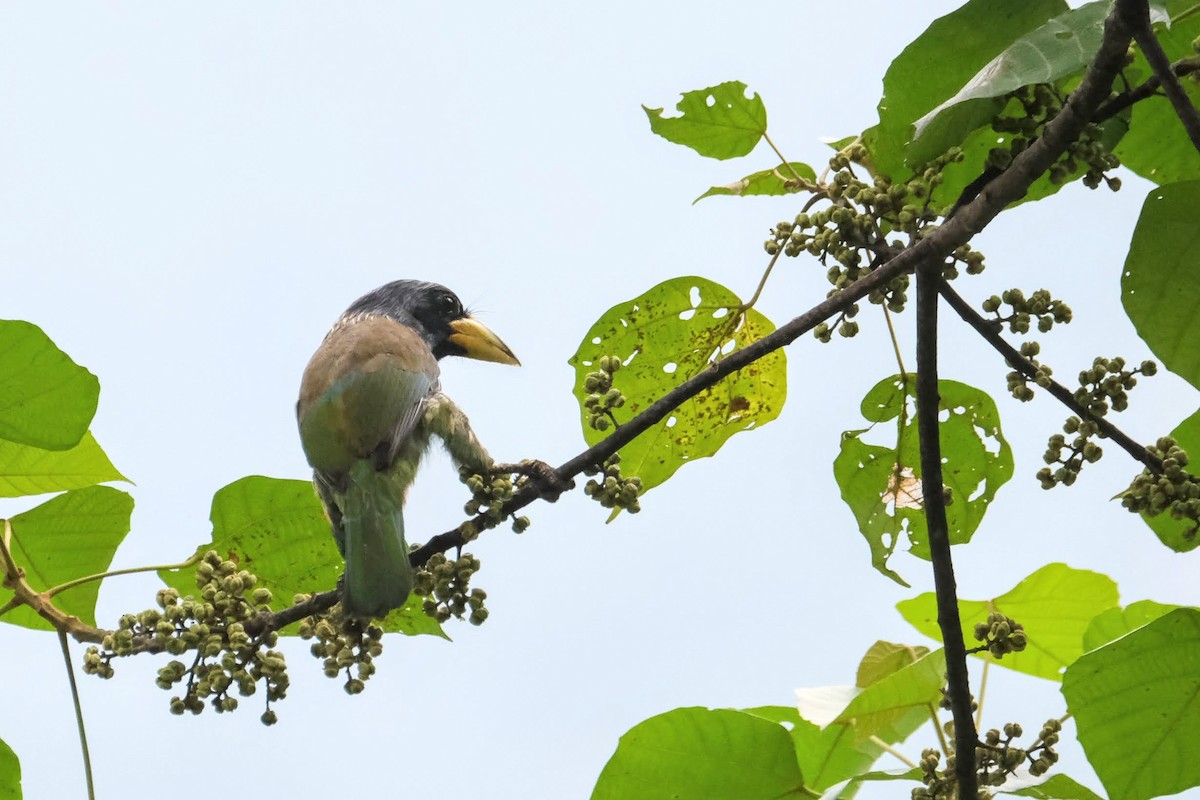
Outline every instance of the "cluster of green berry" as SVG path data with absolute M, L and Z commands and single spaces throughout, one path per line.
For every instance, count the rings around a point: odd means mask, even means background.
M 924 785 L 913 789 L 911 793 L 912 800 L 957 800 L 957 781 L 954 774 L 955 758 L 953 754 L 948 757 L 945 770 L 940 770 L 941 754 L 937 749 L 927 748 L 922 751 L 919 764 L 922 774 L 921 778 Z
M 424 596 L 423 611 L 440 623 L 449 620 L 451 616 L 461 620 L 466 613 L 469 623 L 480 626 L 490 615 L 484 604 L 488 594 L 481 588 L 470 588 L 469 583 L 481 566 L 480 560 L 469 553 L 463 553 L 456 559 L 452 560 L 442 553 L 436 553 L 417 572 L 413 593 Z
M 1047 289 L 1036 290 L 1027 298 L 1020 289 L 1014 288 L 1004 292 L 1000 295 L 993 295 L 982 302 L 984 312 L 996 315 L 994 321 L 998 330 L 1006 323 L 1011 333 L 1024 334 L 1030 332 L 1031 322 L 1036 318 L 1038 331 L 1044 333 L 1050 331 L 1054 324 L 1068 324 L 1072 319 L 1073 315 L 1071 310 L 1063 301 L 1054 299 Z M 1012 310 L 1003 316 L 1000 312 L 1002 305 L 1008 305 Z
M 505 503 L 512 498 L 515 490 L 511 475 L 496 475 L 491 477 L 472 472 L 464 466 L 460 471 L 460 480 L 468 486 L 472 493 L 472 498 L 464 506 L 464 512 L 472 517 L 482 512 L 497 524 L 502 518 L 502 510 Z
M 1051 719 L 1045 723 L 1033 745 L 1027 749 L 1014 746 L 1013 741 L 1023 735 L 1022 726 L 1014 722 L 1004 725 L 1003 730 L 989 729 L 976 749 L 976 758 L 981 786 L 1000 786 L 1020 767 L 1028 762 L 1028 771 L 1034 776 L 1043 776 L 1060 757 L 1053 747 L 1058 743 L 1062 723 L 1056 719 Z
M 1103 449 L 1092 440 L 1099 432 L 1099 425 L 1091 420 L 1082 420 L 1075 415 L 1067 418 L 1063 426 L 1064 434 L 1054 434 L 1049 437 L 1047 449 L 1042 458 L 1048 466 L 1041 468 L 1036 476 L 1043 489 L 1050 489 L 1059 484 L 1070 486 L 1075 482 L 1084 463 L 1095 463 L 1103 454 Z M 1066 435 L 1074 434 L 1074 438 L 1069 444 L 1066 439 Z M 1056 464 L 1060 465 L 1056 468 L 1051 468 Z
M 989 150 L 987 162 L 990 167 L 1000 170 L 1007 169 L 1012 160 L 1041 136 L 1045 125 L 1061 111 L 1064 100 L 1052 84 L 1040 84 L 1022 87 L 1011 93 L 1004 111 L 992 121 L 992 128 L 999 133 L 1012 135 L 1003 146 Z M 1082 180 L 1086 186 L 1095 190 L 1103 180 L 1113 192 L 1120 188 L 1120 179 L 1104 173 L 1120 166 L 1120 161 L 1103 143 L 1103 129 L 1095 123 L 1090 123 L 1050 169 L 1050 181 L 1059 186 L 1080 172 L 1080 163 L 1087 166 Z
M 1134 479 L 1129 488 L 1121 494 L 1123 506 L 1133 512 L 1153 516 L 1168 512 L 1173 519 L 1188 520 L 1193 523 L 1186 537 L 1192 539 L 1200 528 L 1200 480 L 1186 471 L 1189 460 L 1186 451 L 1179 447 L 1174 438 L 1164 437 L 1146 449 L 1153 455 L 1161 460 L 1161 472 L 1156 474 L 1146 469 Z
M 593 477 L 587 481 L 584 488 L 585 494 L 599 502 L 604 508 L 623 509 L 635 514 L 641 510 L 639 496 L 643 487 L 641 479 L 637 477 L 624 478 L 621 474 L 619 454 L 613 454 L 601 465 L 584 469 L 585 474 Z
M 863 163 L 869 155 L 861 142 L 839 152 L 830 161 L 834 176 L 814 191 L 814 200 L 829 200 L 829 205 L 815 211 L 804 210 L 792 220 L 777 222 L 763 246 L 768 254 L 796 257 L 804 253 L 814 256 L 827 268 L 826 278 L 831 285 L 830 295 L 847 287 L 906 246 L 902 239 L 886 240 L 892 232 L 908 234 L 910 241 L 923 235 L 942 213 L 931 200 L 931 194 L 943 180 L 943 172 L 947 165 L 963 160 L 963 152 L 955 147 L 920 169 L 906 182 L 894 183 L 886 176 L 876 176 L 869 182 L 858 177 L 852 165 Z M 870 302 L 900 313 L 906 305 L 909 276 L 903 273 L 867 296 Z M 814 334 L 820 341 L 829 342 L 834 331 L 847 338 L 858 333 L 858 324 L 852 321 L 859 307 L 853 305 L 837 318 L 814 329 Z M 945 272 L 948 279 L 958 276 L 957 263 L 964 264 L 968 273 L 975 274 L 983 269 L 983 256 L 963 246 L 947 263 Z
M 1033 381 L 1038 385 L 1044 388 L 1051 384 L 1053 371 L 1049 365 L 1042 364 L 1036 357 L 1040 352 L 1040 344 L 1035 341 L 1021 343 L 1019 351 L 1034 369 Z M 1022 402 L 1027 402 L 1033 399 L 1034 391 L 1028 384 L 1029 379 L 1024 372 L 1014 369 L 1009 372 L 1006 377 L 1008 390 L 1014 398 Z
M 310 646 L 311 654 L 322 661 L 325 677 L 336 678 L 344 674 L 346 678 L 344 690 L 353 696 L 365 690 L 365 682 L 377 671 L 373 660 L 381 655 L 383 628 L 373 624 L 364 625 L 355 619 L 342 616 L 340 605 L 325 613 L 308 617 L 299 623 L 299 636 L 305 640 L 317 639 Z M 308 600 L 307 596 L 301 595 L 296 598 L 297 602 Z
M 1125 369 L 1126 361 L 1120 357 L 1110 359 L 1096 357 L 1091 368 L 1080 372 L 1079 377 L 1080 388 L 1074 392 L 1074 399 L 1087 408 L 1089 412 L 1098 417 L 1105 416 L 1110 408 L 1118 412 L 1123 411 L 1128 407 L 1128 391 L 1137 384 L 1136 374 L 1141 374 L 1150 377 L 1157 373 L 1157 364 L 1150 360 L 1143 361 L 1137 368 Z
M 1006 654 L 1024 651 L 1028 643 L 1027 637 L 1022 624 L 999 612 L 993 611 L 988 614 L 986 622 L 976 623 L 973 630 L 974 639 L 982 644 L 968 652 L 988 652 L 999 661 Z
M 619 356 L 602 356 L 598 361 L 599 370 L 588 373 L 585 377 L 584 388 L 588 394 L 583 403 L 589 414 L 588 423 L 595 430 L 604 431 L 617 422 L 612 410 L 624 406 L 625 396 L 612 385 L 613 374 L 623 366 Z
M 205 554 L 196 569 L 197 596 L 181 597 L 173 587 L 159 590 L 156 597 L 158 608 L 121 616 L 117 630 L 104 636 L 102 648 L 88 647 L 84 657 L 83 672 L 107 678 L 113 677 L 112 658 L 144 651 L 164 651 L 177 656 L 196 651 L 191 667 L 175 659 L 157 672 L 156 684 L 167 691 L 187 679 L 183 696 L 172 697 L 169 707 L 173 714 L 202 713 L 207 700 L 218 713 L 237 709 L 239 700 L 229 692 L 235 688 L 242 697 L 253 695 L 261 681 L 266 689 L 266 709 L 261 720 L 268 725 L 276 720 L 270 703 L 285 697 L 289 682 L 283 654 L 274 650 L 278 636 L 273 630 L 253 637 L 246 630 L 246 623 L 260 613 L 268 612 L 272 594 L 264 587 L 256 587 L 257 577 L 211 550 Z

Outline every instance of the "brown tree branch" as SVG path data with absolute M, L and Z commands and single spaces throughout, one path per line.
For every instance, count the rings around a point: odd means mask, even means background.
M 1121 21 L 1132 33 L 1132 37 L 1143 52 L 1149 65 L 1160 82 L 1163 90 L 1197 151 L 1200 152 L 1200 112 L 1191 102 L 1173 69 L 1166 54 L 1152 29 L 1149 15 L 1148 0 L 1125 0 L 1117 5 L 1117 11 L 1121 16 Z

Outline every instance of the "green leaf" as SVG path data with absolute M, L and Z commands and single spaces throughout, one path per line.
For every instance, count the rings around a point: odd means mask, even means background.
M 1056 774 L 1048 778 L 1040 778 L 1026 777 L 1018 778 L 1011 776 L 997 791 L 1001 793 L 1036 798 L 1040 800 L 1102 800 L 1102 798 L 1090 789 L 1064 774 Z
M 86 432 L 76 445 L 67 450 L 48 450 L 7 441 L 0 440 L 0 497 L 15 497 L 83 488 L 104 482 L 127 479 L 117 471 L 90 432 Z
M 1174 519 L 1168 510 L 1154 516 L 1149 516 L 1143 512 L 1139 515 L 1164 545 L 1177 552 L 1188 552 L 1200 545 L 1197 522 L 1186 519 Z M 1169 436 L 1177 441 L 1178 445 L 1190 454 L 1200 454 L 1200 410 L 1190 416 L 1170 432 Z
M 1179 608 L 1107 645 L 1080 657 L 1065 673 L 1062 690 L 1077 726 L 1079 742 L 1112 800 L 1140 800 L 1172 794 L 1200 785 L 1200 759 L 1196 759 L 1194 744 L 1200 737 L 1200 611 Z
M 212 541 L 196 548 L 197 553 L 215 550 L 258 576 L 260 585 L 272 591 L 272 609 L 281 610 L 292 605 L 295 594 L 318 592 L 334 588 L 344 565 L 331 534 L 328 520 L 310 482 L 249 475 L 224 487 L 214 495 L 210 518 L 213 524 Z M 411 596 L 406 605 L 383 620 L 383 629 L 413 635 L 421 633 L 442 635 L 440 626 L 421 611 L 420 601 Z M 184 595 L 195 594 L 197 588 L 193 569 L 159 571 L 161 579 Z
M 842 497 L 856 517 L 860 531 L 869 544 L 875 569 L 903 585 L 909 585 L 886 564 L 905 533 L 913 554 L 928 559 L 929 549 L 920 482 L 921 475 L 918 437 L 915 419 L 915 380 L 895 375 L 875 385 L 862 400 L 861 410 L 868 423 L 892 422 L 895 427 L 894 445 L 884 446 L 869 444 L 862 437 L 872 429 L 846 431 L 842 435 L 841 447 L 833 469 Z M 1000 428 L 998 411 L 987 393 L 956 381 L 939 381 L 941 420 L 939 427 L 943 454 L 943 480 L 953 491 L 954 502 L 946 508 L 952 545 L 970 541 L 999 487 L 1012 478 L 1013 456 Z
M 0 438 L 26 445 L 52 450 L 63 450 L 75 446 L 84 435 L 96 411 L 99 391 L 99 380 L 86 369 L 77 365 L 51 341 L 38 326 L 22 321 L 0 320 Z
M 1132 603 L 1126 608 L 1115 607 L 1108 609 L 1094 617 L 1084 633 L 1083 646 L 1085 651 L 1094 650 L 1139 628 L 1180 607 L 1173 605 L 1167 605 L 1148 600 Z
M 1062 0 L 970 0 L 958 9 L 936 20 L 891 63 L 884 77 L 884 92 L 879 104 L 879 124 L 863 133 L 876 173 L 888 175 L 895 181 L 907 179 L 913 173 L 906 163 L 906 152 L 913 133 L 913 123 L 955 93 L 986 64 L 1017 39 L 1068 8 Z
M 682 116 L 664 117 L 662 108 L 654 109 L 644 106 L 652 131 L 672 142 L 692 148 L 702 156 L 723 160 L 748 155 L 766 132 L 767 118 L 765 107 L 759 95 L 746 96 L 747 85 L 736 80 L 700 90 L 685 92 L 676 107 Z
M 935 708 L 941 697 L 941 690 L 945 682 L 945 655 L 941 649 L 926 654 L 911 664 L 892 673 L 863 689 L 836 718 L 833 722 L 851 725 L 858 742 L 883 731 L 894 730 L 898 720 L 910 725 L 913 717 L 928 719 L 929 708 Z
M 626 365 L 614 374 L 613 384 L 627 399 L 623 406 L 613 410 L 618 423 L 624 423 L 682 381 L 710 367 L 717 358 L 756 341 L 775 330 L 773 324 L 753 308 L 739 316 L 740 299 L 726 288 L 704 278 L 686 277 L 665 281 L 635 299 L 614 306 L 591 327 L 569 363 L 576 368 L 575 393 L 582 406 L 584 438 L 592 446 L 607 435 L 589 426 L 584 380 L 603 356 L 616 355 Z M 733 374 L 680 406 L 660 423 L 621 449 L 623 475 L 641 477 L 645 490 L 661 484 L 688 460 L 714 455 L 731 435 L 766 424 L 780 414 L 786 395 L 786 357 L 780 349 Z
M 959 609 L 964 637 L 970 646 L 975 641 L 973 631 L 975 623 L 985 621 L 989 611 L 998 611 L 1023 624 L 1029 644 L 1024 652 L 1007 654 L 999 661 L 986 652 L 975 655 L 1016 671 L 1052 680 L 1061 680 L 1061 669 L 1076 661 L 1084 651 L 1083 638 L 1085 630 L 1098 614 L 1117 605 L 1118 599 L 1117 585 L 1108 577 L 1095 572 L 1073 569 L 1058 562 L 1039 568 L 1010 591 L 991 600 L 959 600 Z M 896 604 L 902 617 L 925 635 L 940 642 L 941 634 L 937 622 L 936 597 L 932 592 Z
M 93 486 L 65 493 L 11 519 L 13 558 L 26 572 L 26 579 L 35 590 L 44 591 L 75 579 L 107 571 L 117 548 L 130 529 L 130 517 L 134 504 L 133 497 L 112 487 Z M 58 593 L 53 600 L 57 607 L 91 625 L 95 625 L 95 607 L 100 581 L 91 581 Z M 19 606 L 0 617 L 0 621 L 40 630 L 53 630 L 52 626 L 26 606 Z M 0 606 L 8 602 L 14 594 L 8 589 L 0 588 Z
M 922 771 L 918 768 L 912 769 L 902 770 L 874 771 L 858 775 L 843 784 L 836 784 L 822 794 L 820 800 L 835 800 L 854 796 L 863 782 L 882 782 L 901 781 L 922 782 Z
M 930 652 L 929 648 L 881 641 L 877 641 L 867 652 L 861 661 L 856 674 L 856 685 L 862 689 L 872 685 L 919 660 Z
M 791 194 L 799 191 L 804 187 L 798 177 L 811 182 L 816 182 L 816 173 L 809 165 L 799 162 L 790 162 L 786 167 L 782 165 L 755 173 L 725 186 L 714 186 L 698 197 L 693 204 L 707 197 L 720 195 L 737 196 L 763 195 L 774 196 Z
M 21 773 L 19 760 L 13 750 L 4 741 L 0 739 L 0 800 L 21 800 L 23 794 L 21 784 Z
M 1200 316 L 1195 313 L 1200 304 L 1200 282 L 1194 279 L 1200 269 L 1200 225 L 1196 225 L 1196 211 L 1200 206 L 1200 180 L 1157 187 L 1151 190 L 1144 203 L 1133 235 L 1122 278 L 1122 299 L 1125 310 L 1140 336 L 1166 367 L 1196 387 L 1200 387 L 1200 349 L 1194 345 L 1200 335 Z
M 1200 159 L 1169 100 L 1160 93 L 1137 103 L 1133 107 L 1130 129 L 1115 150 L 1123 165 L 1139 175 L 1158 184 L 1163 184 L 1200 179 Z M 1171 62 L 1194 55 L 1192 43 L 1200 34 L 1200 14 L 1180 15 L 1195 6 L 1195 0 L 1167 0 L 1166 9 L 1175 20 L 1169 30 L 1157 29 L 1157 38 Z M 1135 52 L 1134 63 L 1124 71 L 1149 77 L 1151 71 L 1139 47 Z M 1193 106 L 1200 106 L 1200 83 L 1186 79 L 1181 82 Z
M 592 800 L 617 800 L 665 797 L 700 798 L 707 800 L 770 800 L 803 796 L 804 779 L 797 762 L 791 737 L 783 726 L 753 714 L 724 709 L 712 710 L 694 707 L 677 709 L 645 720 L 622 736 L 615 752 L 602 771 L 592 794 Z
M 823 791 L 833 785 L 863 772 L 884 753 L 884 748 L 869 740 L 856 744 L 852 731 L 848 726 L 836 725 L 822 728 L 800 716 L 796 708 L 780 706 L 743 709 L 744 713 L 755 715 L 783 725 L 789 730 L 806 788 L 815 791 Z
M 1098 51 L 1102 39 L 1104 22 L 1111 4 L 1109 0 L 1097 0 L 1052 18 L 1034 30 L 1016 40 L 985 65 L 952 96 L 915 121 L 915 139 L 920 140 L 935 119 L 957 105 L 975 100 L 998 98 L 1024 86 L 1053 82 L 1081 72 Z M 935 149 L 934 155 L 961 141 L 968 128 Z

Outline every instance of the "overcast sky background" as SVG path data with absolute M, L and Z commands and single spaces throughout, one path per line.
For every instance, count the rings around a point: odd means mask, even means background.
M 568 359 L 600 313 L 668 278 L 696 273 L 749 297 L 767 260 L 760 246 L 773 222 L 794 217 L 803 199 L 693 199 L 704 190 L 773 164 L 766 147 L 740 162 L 712 162 L 651 135 L 640 104 L 671 109 L 682 92 L 738 78 L 765 98 L 772 137 L 788 158 L 821 166 L 829 154 L 819 137 L 842 137 L 872 125 L 886 64 L 952 2 L 670 4 L 122 3 L 0 5 L 0 318 L 30 319 L 102 381 L 94 432 L 118 468 L 136 483 L 133 528 L 114 566 L 177 562 L 208 536 L 212 492 L 247 474 L 306 478 L 292 411 L 302 368 L 332 321 L 358 295 L 399 276 L 438 280 L 456 291 L 523 359 L 521 370 L 461 360 L 443 363 L 443 382 L 497 458 L 563 461 L 583 448 Z M 408 797 L 585 798 L 622 733 L 645 718 L 679 706 L 740 707 L 792 703 L 795 687 L 852 683 L 859 657 L 877 639 L 932 645 L 901 620 L 893 604 L 932 587 L 927 564 L 901 555 L 892 563 L 915 587 L 907 591 L 878 575 L 831 476 L 841 430 L 864 427 L 857 407 L 867 389 L 897 370 L 882 319 L 869 308 L 858 339 L 821 345 L 807 337 L 789 349 L 790 400 L 778 422 L 732 439 L 718 457 L 691 464 L 643 500 L 644 513 L 604 525 L 606 513 L 580 493 L 529 509 L 534 525 L 523 537 L 496 530 L 474 545 L 492 616 L 482 628 L 450 624 L 453 641 L 391 637 L 363 696 L 349 698 L 298 640 L 285 643 L 292 686 L 273 729 L 260 725 L 257 697 L 233 715 L 172 718 L 151 657 L 119 662 L 113 681 L 80 677 L 99 796 L 211 797 L 214 792 L 316 798 L 336 792 Z M 1007 398 L 1001 360 L 947 315 L 942 376 L 978 385 L 997 399 L 1017 467 L 969 548 L 955 549 L 963 597 L 993 597 L 1052 560 L 1107 573 L 1120 583 L 1123 599 L 1200 604 L 1194 557 L 1171 554 L 1112 498 L 1136 471 L 1115 448 L 1073 488 L 1042 492 L 1033 477 L 1046 441 L 1065 415 L 1046 398 L 1025 406 Z M 1043 359 L 1068 379 L 1098 354 L 1148 357 L 1119 306 L 1120 266 L 1147 184 L 1128 175 L 1119 194 L 1072 186 L 1056 197 L 1007 214 L 976 240 L 990 268 L 959 288 L 974 301 L 1010 286 L 1050 289 L 1074 307 L 1075 323 L 1042 339 Z M 0 734 L 21 756 L 27 799 L 82 797 L 83 776 L 61 656 L 53 636 L 4 626 Z M 406 511 L 410 536 L 418 540 L 458 523 L 465 494 L 441 453 L 428 460 Z M 993 670 L 985 727 L 1018 720 L 1030 731 L 1064 710 L 1056 685 Z M 1197 406 L 1195 391 L 1169 374 L 1139 384 L 1121 424 L 1142 442 L 1164 434 Z M 783 260 L 757 307 L 779 325 L 825 296 L 824 269 L 810 259 Z M 98 607 L 101 625 L 153 604 L 156 579 L 140 575 L 106 582 Z M 1078 750 L 1065 748 L 1061 770 L 1100 789 Z M 903 748 L 914 758 L 932 739 L 918 735 Z M 6 517 L 41 500 L 0 503 Z M 913 315 L 897 319 L 907 347 Z

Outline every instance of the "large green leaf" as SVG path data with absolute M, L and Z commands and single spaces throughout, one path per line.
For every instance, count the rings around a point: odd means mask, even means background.
M 913 172 L 906 164 L 908 146 L 913 137 L 913 122 L 952 96 L 985 65 L 1019 38 L 1033 30 L 1050 18 L 1067 10 L 1064 0 L 970 0 L 959 8 L 936 20 L 891 63 L 884 77 L 884 92 L 879 104 L 879 124 L 863 133 L 876 172 L 901 181 Z
M 816 174 L 812 167 L 800 162 L 789 162 L 786 166 L 782 165 L 754 173 L 730 184 L 722 186 L 714 186 L 696 198 L 693 204 L 711 196 L 778 196 L 799 192 L 803 188 L 797 177 L 812 182 L 816 182 Z
M 1154 96 L 1139 102 L 1133 108 L 1130 129 L 1114 151 L 1124 165 L 1139 175 L 1159 184 L 1200 179 L 1200 158 L 1168 99 L 1160 92 Z M 1200 14 L 1181 15 L 1195 6 L 1195 0 L 1167 0 L 1166 9 L 1174 20 L 1169 30 L 1160 27 L 1156 34 L 1168 58 L 1173 61 L 1194 55 L 1193 42 L 1200 34 Z M 1125 71 L 1145 77 L 1152 73 L 1139 48 L 1133 64 Z M 1193 80 L 1183 80 L 1182 84 L 1193 105 L 1200 106 L 1200 84 Z
M 1194 609 L 1177 609 L 1109 644 L 1082 656 L 1066 670 L 1062 690 L 1078 730 L 1078 739 L 1112 800 L 1140 800 L 1172 794 L 1200 785 L 1200 759 L 1195 758 L 1195 743 L 1200 740 L 1200 612 Z
M 894 731 L 898 723 L 911 727 L 913 720 L 927 719 L 930 709 L 935 708 L 941 699 L 941 690 L 945 683 L 945 651 L 939 650 L 927 653 L 908 665 L 889 674 L 866 687 L 843 709 L 833 722 L 852 726 L 857 742 L 883 732 Z
M 707 89 L 685 92 L 675 108 L 682 114 L 677 117 L 664 117 L 662 108 L 654 109 L 644 106 L 652 131 L 672 142 L 690 147 L 703 156 L 722 160 L 747 155 L 752 151 L 766 131 L 767 121 L 765 106 L 757 93 L 747 98 L 745 84 L 739 81 L 729 81 Z
M 21 773 L 19 760 L 14 752 L 4 741 L 0 739 L 0 800 L 21 800 L 23 795 L 21 784 Z
M 1037 778 L 1025 776 L 1020 778 L 1010 777 L 1003 786 L 996 790 L 1000 793 L 1035 798 L 1039 800 L 1103 800 L 1095 792 L 1066 775 L 1061 773 L 1047 777 Z
M 873 424 L 890 422 L 895 425 L 894 444 L 883 446 L 866 443 L 863 436 L 872 429 L 844 431 L 833 471 L 843 498 L 854 514 L 860 531 L 869 544 L 875 569 L 904 585 L 909 585 L 886 564 L 905 534 L 914 555 L 928 559 L 929 548 L 920 481 L 919 439 L 914 417 L 915 381 L 904 376 L 893 376 L 880 382 L 865 396 L 860 407 L 866 420 Z M 1013 462 L 1011 451 L 1001 432 L 997 407 L 986 393 L 956 381 L 939 381 L 941 420 L 939 427 L 943 458 L 943 480 L 953 491 L 953 501 L 946 509 L 952 545 L 970 541 L 999 487 L 1012 478 Z
M 1006 655 L 994 663 L 1021 672 L 1052 680 L 1061 680 L 1061 670 L 1075 661 L 1084 651 L 1083 639 L 1085 631 L 1098 614 L 1117 605 L 1118 599 L 1117 585 L 1108 577 L 1098 573 L 1074 569 L 1059 562 L 1041 567 L 1011 590 L 991 600 L 959 600 L 959 609 L 964 637 L 970 647 L 974 641 L 973 630 L 975 623 L 985 621 L 989 611 L 1001 612 L 1024 626 L 1028 641 L 1026 651 Z M 936 596 L 931 592 L 896 604 L 902 617 L 924 634 L 940 642 L 941 636 L 937 621 Z M 976 656 L 993 662 L 991 654 L 982 652 Z
M 983 67 L 954 94 L 915 122 L 915 137 L 918 141 L 931 131 L 933 121 L 949 109 L 972 100 L 998 98 L 1024 86 L 1056 82 L 1063 78 L 1080 73 L 1098 51 L 1103 35 L 1104 22 L 1111 5 L 1110 0 L 1096 0 L 1050 19 L 1036 29 L 1017 39 Z M 962 141 L 967 131 L 959 129 L 948 138 L 932 147 L 932 151 L 921 160 L 925 160 Z M 1156 8 L 1153 16 L 1160 21 L 1164 19 L 1162 8 Z
M 587 421 L 585 378 L 603 356 L 616 355 L 626 365 L 614 374 L 613 385 L 627 397 L 625 405 L 613 411 L 619 424 L 628 420 L 680 382 L 704 370 L 718 358 L 758 340 L 774 330 L 773 324 L 753 308 L 739 315 L 740 300 L 726 288 L 704 278 L 687 277 L 668 280 L 640 296 L 611 308 L 591 327 L 570 362 L 576 368 L 575 393 L 582 405 L 584 437 L 591 446 L 607 435 L 592 428 Z M 674 413 L 621 449 L 623 474 L 640 476 L 646 489 L 662 484 L 686 461 L 713 455 L 731 435 L 765 424 L 779 416 L 786 396 L 786 357 L 780 349 L 737 372 L 678 407 Z
M 1200 545 L 1200 526 L 1194 521 L 1187 519 L 1175 519 L 1168 510 L 1153 516 L 1141 513 L 1142 519 L 1164 545 L 1177 552 L 1188 552 Z M 1189 468 L 1193 473 L 1197 468 L 1195 459 L 1200 452 L 1200 410 L 1190 416 L 1170 432 L 1169 436 L 1177 441 L 1178 445 L 1190 454 L 1193 459 Z
M 90 432 L 86 432 L 76 445 L 67 450 L 49 450 L 0 439 L 0 497 L 17 497 L 82 488 L 103 482 L 127 479 L 117 471 Z
M 1197 223 L 1197 211 L 1200 207 L 1200 180 L 1157 187 L 1151 190 L 1144 203 L 1133 235 L 1122 278 L 1122 298 L 1125 310 L 1141 337 L 1168 369 L 1200 389 L 1200 348 L 1194 345 L 1200 338 L 1200 281 L 1195 280 L 1200 271 L 1200 227 Z
M 1125 608 L 1115 607 L 1108 609 L 1094 617 L 1084 633 L 1083 646 L 1085 651 L 1091 651 L 1119 638 L 1180 607 L 1173 605 L 1167 605 L 1148 600 L 1133 602 Z
M 723 709 L 692 708 L 677 709 L 645 720 L 623 735 L 614 754 L 605 766 L 592 793 L 592 800 L 641 800 L 645 798 L 704 798 L 708 800 L 777 800 L 788 797 L 803 797 L 804 781 L 789 733 L 783 726 L 755 714 Z
M 212 541 L 196 548 L 198 554 L 212 549 L 258 576 L 259 585 L 272 590 L 272 609 L 279 610 L 292 605 L 295 594 L 318 592 L 334 588 L 344 565 L 331 534 L 328 520 L 310 482 L 249 475 L 224 487 L 214 495 L 210 517 L 213 524 Z M 418 598 L 410 597 L 406 606 L 391 613 L 382 624 L 385 630 L 413 635 L 420 634 L 444 635 L 436 621 L 424 614 Z M 159 571 L 162 580 L 185 595 L 197 592 L 193 569 Z
M 11 519 L 13 558 L 25 571 L 27 581 L 35 590 L 44 591 L 75 579 L 107 571 L 117 548 L 130 529 L 130 517 L 134 504 L 133 497 L 112 487 L 93 486 L 65 493 Z M 53 601 L 57 607 L 91 625 L 95 625 L 95 606 L 100 581 L 91 581 L 66 590 L 55 596 Z M 0 617 L 2 621 L 35 629 L 52 630 L 52 626 L 26 606 L 19 606 Z M 14 594 L 8 589 L 0 588 L 0 606 L 8 602 Z
M 97 378 L 86 369 L 77 365 L 51 341 L 39 327 L 28 322 L 0 320 L 0 438 L 30 446 L 54 450 L 63 450 L 75 446 L 86 432 L 97 408 L 99 385 Z

